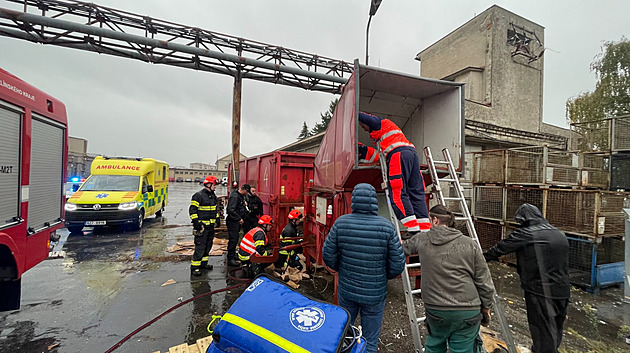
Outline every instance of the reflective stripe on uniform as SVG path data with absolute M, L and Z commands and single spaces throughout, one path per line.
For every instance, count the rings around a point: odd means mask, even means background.
M 202 223 L 206 225 L 214 224 L 216 223 L 216 219 L 212 219 L 210 220 L 202 220 Z
M 201 261 L 199 260 L 200 261 L 191 260 L 191 266 L 197 267 L 201 266 Z
M 192 218 L 193 220 L 198 218 L 198 214 L 194 213 L 195 214 L 191 214 L 190 216 L 191 220 Z
M 300 353 L 309 353 L 309 351 L 286 339 L 264 328 L 233 314 L 227 313 L 222 316 L 222 320 L 234 325 L 263 339 L 289 352 Z
M 199 205 L 198 210 L 203 211 L 212 211 L 216 210 L 216 205 L 214 206 L 200 206 Z
M 209 256 L 204 256 L 203 258 L 202 256 L 201 262 L 208 262 L 209 258 Z
M 255 244 L 248 239 L 244 238 L 243 238 L 239 247 L 249 254 L 253 254 L 256 250 L 255 249 Z
M 191 200 L 191 205 L 194 206 L 198 207 L 199 206 L 199 202 L 194 200 Z
M 254 247 L 263 246 L 265 245 L 265 240 L 257 240 L 258 241 L 255 241 L 254 245 L 256 246 Z
M 402 131 L 400 130 L 393 130 L 384 134 L 379 138 L 378 142 L 380 143 L 386 138 L 395 134 L 402 134 Z
M 407 142 L 395 142 L 397 143 L 393 143 L 386 148 L 383 152 L 386 155 L 395 148 L 403 146 L 416 147 L 412 144 Z

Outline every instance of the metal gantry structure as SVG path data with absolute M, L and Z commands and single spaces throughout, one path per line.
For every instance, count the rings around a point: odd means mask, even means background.
M 0 7 L 0 35 L 38 43 L 78 49 L 143 61 L 148 63 L 168 65 L 227 75 L 234 77 L 233 120 L 233 145 L 234 167 L 238 170 L 240 151 L 240 128 L 242 79 L 250 79 L 316 91 L 338 94 L 353 71 L 352 63 L 229 35 L 149 17 L 90 3 L 72 0 L 4 0 L 22 5 L 22 12 Z

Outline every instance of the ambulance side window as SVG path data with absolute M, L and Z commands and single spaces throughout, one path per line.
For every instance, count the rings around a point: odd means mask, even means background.
M 162 173 L 162 180 L 166 180 L 166 168 L 167 167 L 163 166 Z
M 144 177 L 142 183 L 142 192 L 143 194 L 148 192 L 148 182 L 146 178 L 147 177 Z

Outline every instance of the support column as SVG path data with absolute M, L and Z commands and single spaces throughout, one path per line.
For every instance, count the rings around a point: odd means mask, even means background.
M 241 114 L 241 105 L 242 83 L 242 78 L 239 70 L 235 77 L 233 91 L 233 103 L 232 126 L 232 175 L 231 181 L 237 181 L 240 186 L 239 176 L 240 148 L 240 136 Z

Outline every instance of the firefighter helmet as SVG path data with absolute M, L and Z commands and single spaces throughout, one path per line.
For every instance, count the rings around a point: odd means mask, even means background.
M 203 182 L 203 184 L 204 186 L 208 184 L 218 184 L 221 182 L 215 176 L 209 175 L 211 176 L 207 176 Z
M 288 216 L 289 219 L 301 219 L 302 217 L 302 213 L 296 209 L 292 209 L 294 210 L 291 210 Z
M 262 225 L 265 224 L 269 224 L 269 225 L 273 224 L 273 220 L 271 216 L 267 215 L 263 215 L 259 218 L 258 223 L 258 224 Z

